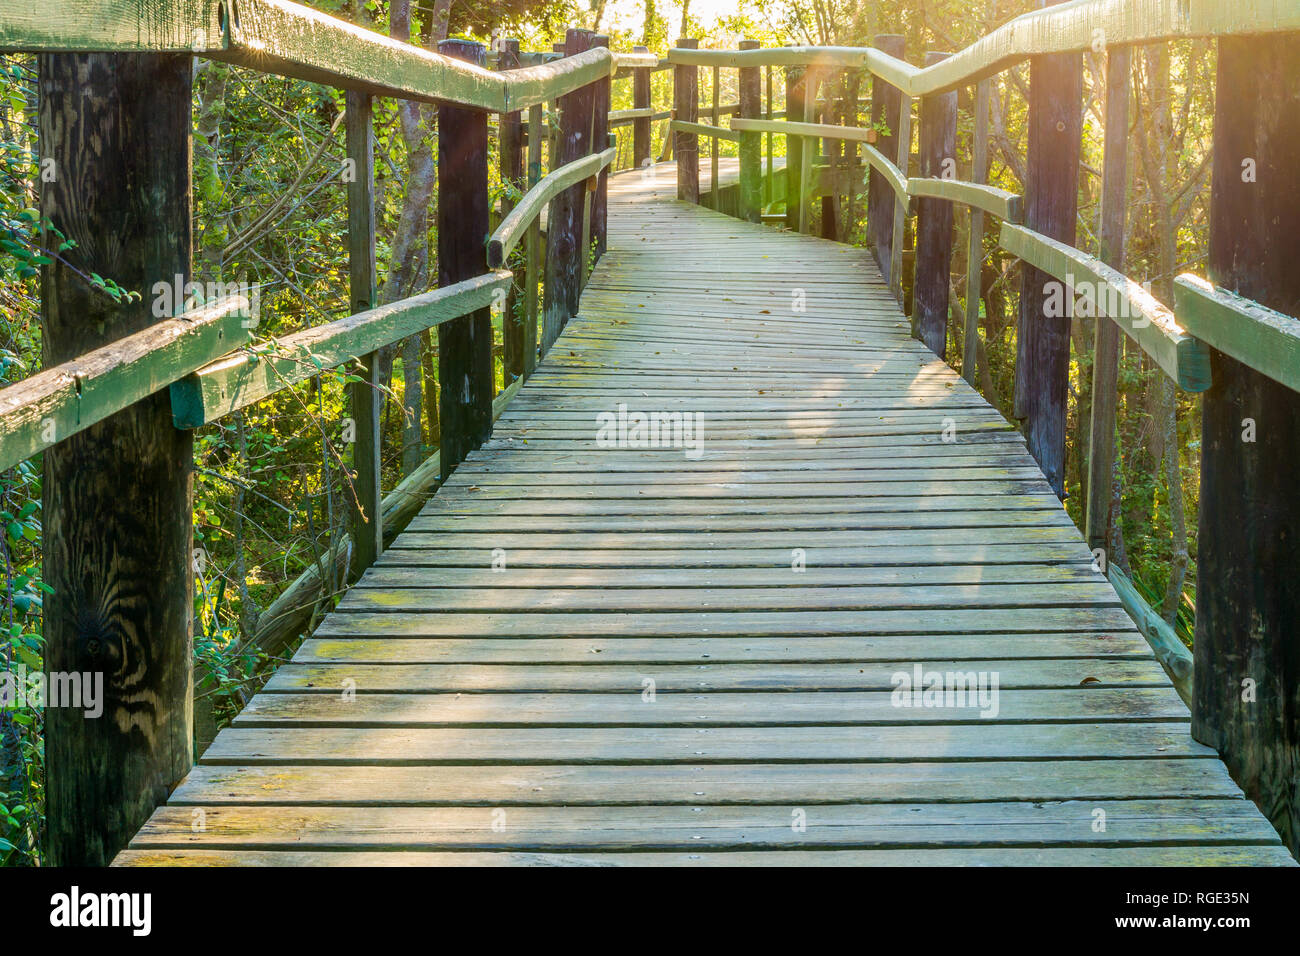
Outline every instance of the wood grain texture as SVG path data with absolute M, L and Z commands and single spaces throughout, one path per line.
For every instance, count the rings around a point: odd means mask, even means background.
M 1190 739 L 1188 712 L 1015 433 L 955 373 L 915 341 L 867 252 L 750 223 L 677 201 L 675 168 L 611 176 L 609 251 L 593 272 L 580 310 L 499 419 L 493 440 L 470 455 L 409 527 L 214 746 L 119 861 L 122 865 L 461 864 L 944 864 L 1288 863 L 1276 837 L 1209 750 Z M 920 669 L 960 678 L 999 675 L 997 714 L 972 706 L 898 707 L 899 676 Z M 620 402 L 631 412 L 704 416 L 699 458 L 681 441 L 648 448 L 632 440 L 597 441 L 602 412 L 618 420 Z M 196 835 L 189 822 L 202 807 L 209 826 Z M 1097 808 L 1107 811 L 1106 831 L 1092 829 Z

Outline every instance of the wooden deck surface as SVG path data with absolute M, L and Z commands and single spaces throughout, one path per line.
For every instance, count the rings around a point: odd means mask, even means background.
M 1190 739 L 1188 714 L 1013 429 L 949 368 L 916 343 L 866 251 L 750 225 L 674 201 L 673 167 L 612 178 L 609 252 L 595 272 L 577 317 L 500 420 L 492 441 L 471 458 L 203 758 L 117 861 L 122 864 L 1008 864 L 1289 864 L 1292 858 L 1213 753 Z M 598 414 L 627 410 L 703 415 L 702 449 L 597 447 Z M 894 686 L 919 665 L 923 672 L 997 674 L 997 707 L 895 707 Z

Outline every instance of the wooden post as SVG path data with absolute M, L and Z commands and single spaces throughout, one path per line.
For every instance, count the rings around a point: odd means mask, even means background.
M 720 176 L 719 153 L 720 141 L 716 135 L 710 138 L 710 165 L 711 169 L 710 190 L 710 209 L 721 210 L 721 193 L 719 183 Z M 720 70 L 716 66 L 712 68 L 711 83 L 711 100 L 710 125 L 716 129 L 719 123 L 720 95 Z
M 544 296 L 542 350 L 548 351 L 567 323 L 578 311 L 582 278 L 582 266 L 587 252 L 582 247 L 583 214 L 586 200 L 586 183 L 581 182 L 560 193 L 551 203 L 548 218 Z M 553 169 L 581 159 L 593 151 L 594 111 L 596 100 L 595 88 L 589 85 L 564 95 L 560 100 L 558 153 Z M 571 29 L 567 32 L 566 53 L 571 57 L 592 48 L 595 36 L 591 31 Z
M 953 243 L 953 205 L 951 201 L 923 196 L 918 202 L 913 306 L 915 326 L 920 340 L 938 356 L 945 360 L 951 285 L 950 278 Z M 932 178 L 955 178 L 957 107 L 957 95 L 955 91 L 925 96 L 920 100 L 919 146 L 920 176 Z M 930 66 L 947 58 L 949 53 L 928 52 L 924 64 Z
M 633 128 L 633 159 L 635 168 L 640 169 L 651 162 L 652 120 L 648 117 L 634 119 Z M 650 109 L 652 105 L 652 72 L 649 67 L 633 69 L 633 105 L 636 110 Z M 642 53 L 649 52 L 646 46 L 636 46 L 633 51 Z
M 827 178 L 825 193 L 821 197 L 821 237 L 834 242 L 838 237 L 838 189 L 840 178 L 840 159 L 843 153 L 844 141 L 821 138 L 821 157 L 824 161 L 824 174 Z M 842 78 L 828 75 L 825 84 L 825 97 L 820 103 L 818 122 L 835 126 L 838 120 L 836 91 Z
M 874 169 L 870 169 L 868 179 L 868 232 L 877 263 L 886 282 L 892 286 L 895 278 L 891 275 L 894 211 L 894 194 L 887 181 Z M 872 76 L 872 125 L 878 128 L 883 124 L 887 131 L 878 134 L 877 147 L 885 157 L 896 157 L 901 106 L 901 91 L 881 78 Z M 905 39 L 902 35 L 880 34 L 875 37 L 873 45 L 882 52 L 899 59 L 905 55 Z
M 763 198 L 762 155 L 762 133 L 741 132 L 739 147 L 740 176 L 739 195 L 739 218 L 755 223 L 760 221 Z M 762 108 L 762 80 L 759 66 L 739 69 L 739 115 L 743 118 L 760 119 Z M 739 45 L 740 50 L 753 50 L 761 47 L 759 41 L 745 39 Z
M 353 551 L 349 574 L 350 581 L 359 577 L 364 570 L 371 566 L 383 551 L 380 414 L 382 405 L 379 352 L 372 352 L 359 358 L 364 370 L 358 376 L 363 380 L 347 385 L 355 436 L 352 447 L 353 495 L 349 500 Z M 375 249 L 376 227 L 374 199 L 374 146 L 372 100 L 369 95 L 350 91 L 345 94 L 347 157 L 349 161 L 348 196 L 348 243 L 351 311 L 355 314 L 375 307 L 377 299 L 376 254 Z
M 527 188 L 524 171 L 524 144 L 522 111 L 500 115 L 499 123 L 499 147 L 500 177 L 503 183 L 522 193 Z M 506 386 L 522 375 L 524 366 L 524 316 L 520 313 L 517 292 L 512 289 L 505 303 L 503 319 L 503 379 Z M 518 69 L 520 65 L 520 40 L 508 39 L 503 43 L 498 62 L 498 71 Z M 503 217 L 513 209 L 515 202 L 508 191 L 500 203 Z M 530 140 L 540 133 L 540 124 L 529 131 Z M 524 277 L 516 270 L 516 282 L 521 282 Z
M 591 238 L 595 243 L 595 258 L 598 262 L 607 249 L 608 197 L 608 187 L 609 167 L 600 172 L 591 198 Z M 612 105 L 611 78 L 607 76 L 595 83 L 592 144 L 591 151 L 598 152 L 605 150 L 609 139 L 609 113 Z M 609 48 L 609 36 L 599 34 L 593 37 L 592 46 Z M 582 250 L 583 262 L 586 263 L 591 250 L 589 245 Z
M 698 204 L 700 192 L 698 135 L 679 131 L 673 136 L 677 175 L 677 199 Z M 686 122 L 698 122 L 698 67 L 679 65 L 674 68 L 674 118 Z M 698 39 L 683 38 L 678 40 L 676 46 L 682 49 L 698 49 Z
M 798 183 L 798 204 L 799 218 L 798 231 L 803 234 L 811 234 L 812 205 L 813 201 L 811 183 L 812 185 L 814 152 L 819 139 L 811 136 L 797 137 L 798 151 L 800 157 Z M 821 75 L 810 67 L 803 71 L 802 86 L 802 114 L 800 118 L 804 123 L 812 123 L 816 121 L 817 111 L 817 97 Z
M 1074 245 L 1076 234 L 1078 175 L 1082 129 L 1082 55 L 1065 53 L 1031 57 L 1025 219 L 1027 227 L 1068 245 Z M 1070 350 L 1071 296 L 1065 294 L 1066 309 L 1047 309 L 1047 302 L 1057 280 L 1024 263 L 1019 315 L 1016 379 L 1016 415 L 1024 419 L 1027 450 L 1035 458 L 1058 497 L 1064 498 L 1065 454 Z M 1062 311 L 1063 315 L 1051 316 L 1048 311 Z
M 903 262 L 906 222 L 909 211 L 909 203 L 907 197 L 898 197 L 891 189 L 893 204 L 891 237 L 889 247 L 890 253 L 889 283 L 898 303 L 904 306 Z M 905 180 L 909 177 L 912 135 L 912 96 L 900 94 L 900 107 L 896 137 L 897 155 L 896 164 Z
M 525 242 L 526 273 L 525 278 L 525 317 L 523 351 L 523 378 L 529 378 L 536 367 L 537 357 L 539 310 L 539 284 L 541 280 L 541 226 L 539 217 L 534 217 L 529 227 Z M 542 140 L 539 134 L 530 136 L 528 144 L 528 187 L 535 186 L 542 176 Z M 529 116 L 530 130 L 541 130 L 543 107 L 538 104 L 530 108 Z
M 774 142 L 773 133 L 765 133 L 766 173 L 764 181 L 764 193 L 763 200 L 764 210 L 774 202 L 775 187 L 774 182 L 775 167 L 774 162 Z M 765 118 L 770 122 L 774 117 L 774 69 L 771 65 L 766 70 L 766 107 Z
M 1204 394 L 1192 736 L 1219 751 L 1234 778 L 1275 825 L 1292 853 L 1300 855 L 1300 645 L 1295 630 L 1300 617 L 1300 498 L 1295 487 L 1300 465 L 1300 395 L 1221 353 L 1211 351 L 1212 388 Z M 1294 172 L 1300 142 L 1300 34 L 1265 35 L 1219 39 L 1209 246 L 1209 279 L 1216 284 L 1288 315 L 1300 315 L 1300 246 L 1294 226 L 1300 219 L 1300 184 Z
M 1089 549 L 1105 548 L 1108 538 L 1113 478 L 1120 328 L 1117 323 L 1099 315 L 1096 319 L 1085 527 Z M 1115 47 L 1108 50 L 1107 59 L 1103 178 L 1100 219 L 1101 260 L 1123 273 L 1127 187 L 1130 81 L 1130 48 Z
M 800 231 L 803 221 L 801 194 L 803 160 L 802 137 L 786 135 L 786 228 L 792 231 Z M 798 66 L 790 66 L 785 68 L 786 92 L 786 121 L 802 121 L 805 114 L 805 69 Z
M 438 109 L 438 243 L 439 287 L 447 286 L 485 272 L 484 246 L 489 229 L 487 114 L 443 103 Z M 494 376 L 493 369 L 491 309 L 483 309 L 438 326 L 441 436 L 440 463 L 443 481 L 450 476 L 456 465 L 491 435 Z M 439 53 L 482 66 L 485 61 L 485 47 L 468 40 L 444 40 L 439 45 Z
M 106 866 L 190 768 L 192 749 L 192 642 L 193 570 L 204 558 L 192 552 L 192 435 L 174 428 L 168 393 L 165 389 L 45 451 L 43 481 L 44 579 L 53 590 L 44 600 L 45 666 L 50 675 L 78 679 L 86 706 L 47 706 L 44 712 L 47 863 L 57 866 Z M 38 56 L 42 215 L 77 245 L 62 254 L 76 269 L 59 260 L 41 267 L 43 362 L 51 367 L 153 325 L 156 283 L 165 283 L 173 303 L 183 298 L 191 267 L 190 137 L 191 59 L 188 55 L 92 54 Z M 143 295 L 143 300 L 119 305 L 81 277 L 93 271 Z M 92 696 L 103 712 L 90 718 Z M 52 250 L 60 242 L 52 234 L 43 241 Z
M 974 387 L 977 376 L 977 358 L 979 338 L 979 316 L 982 291 L 982 271 L 984 256 L 983 240 L 985 223 L 984 212 L 971 206 L 967 252 L 967 276 L 964 324 L 962 373 L 965 380 Z M 974 108 L 972 182 L 986 183 L 988 174 L 988 129 L 990 98 L 990 80 L 986 79 L 977 83 Z

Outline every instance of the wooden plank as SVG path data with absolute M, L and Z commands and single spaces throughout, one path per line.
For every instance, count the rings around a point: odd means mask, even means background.
M 415 333 L 446 323 L 477 309 L 489 307 L 497 290 L 507 290 L 514 277 L 507 271 L 497 271 L 277 339 L 269 347 L 235 353 L 175 382 L 171 388 L 172 416 L 177 428 L 198 428 L 304 380 Z
M 6 470 L 163 389 L 251 339 L 253 322 L 248 299 L 236 295 L 158 322 L 141 331 L 30 376 L 0 390 L 0 470 Z

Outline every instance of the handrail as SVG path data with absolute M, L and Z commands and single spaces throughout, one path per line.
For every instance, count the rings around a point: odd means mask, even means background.
M 541 213 L 548 203 L 565 190 L 598 174 L 616 160 L 617 148 L 609 148 L 600 153 L 594 153 L 563 166 L 545 176 L 530 188 L 503 220 L 489 238 L 487 246 L 488 267 L 495 269 L 501 268 L 523 237 L 528 227 Z
M 900 202 L 906 203 L 909 198 L 908 187 L 908 182 L 899 168 L 873 145 L 866 143 L 864 151 L 869 164 L 884 177 Z
M 667 58 L 674 65 L 720 67 L 799 66 L 817 69 L 868 70 L 913 98 L 943 92 L 978 81 L 1040 54 L 1089 51 L 1100 40 L 1108 45 L 1145 44 L 1180 38 L 1300 31 L 1300 0 L 1235 0 L 1230 4 L 1217 0 L 1074 0 L 1021 15 L 941 62 L 925 68 L 915 67 L 873 48 L 831 47 L 797 47 L 765 48 L 748 51 L 671 49 Z
M 1214 285 L 1199 276 L 1184 274 L 1175 279 L 1175 312 L 1187 331 L 1208 345 L 1293 390 L 1300 393 L 1300 319 L 1280 313 Z
M 840 125 L 734 117 L 731 122 L 731 130 L 739 132 L 766 132 L 783 135 L 809 136 L 827 139 L 867 143 L 877 142 L 877 132 L 869 127 L 852 127 Z
M 513 272 L 496 271 L 277 339 L 276 354 L 267 355 L 248 350 L 233 353 L 176 381 L 170 388 L 175 427 L 182 429 L 198 428 L 329 369 L 420 332 L 492 305 L 499 291 L 508 289 L 513 281 Z
M 1018 224 L 1023 221 L 1023 196 L 989 185 L 959 180 L 914 177 L 907 180 L 907 194 L 914 198 L 928 197 L 954 201 L 989 213 L 1006 222 Z
M 1149 355 L 1172 380 L 1188 392 L 1206 391 L 1210 385 L 1209 353 L 1205 343 L 1187 333 L 1178 323 L 1173 312 L 1139 284 L 1084 252 L 1022 226 L 1004 223 L 1001 228 L 1000 244 L 1004 249 L 1063 283 L 1072 296 L 1077 279 L 1091 283 L 1096 314 L 1107 316 Z M 1095 301 L 1105 296 L 1105 302 Z
M 230 351 L 253 333 L 248 300 L 241 296 L 232 296 L 155 325 L 0 389 L 0 471 L 4 471 L 141 400 Z
M 21 52 L 92 51 L 117 52 L 189 53 L 334 87 L 431 103 L 448 102 L 496 113 L 514 112 L 555 99 L 615 72 L 619 56 L 602 47 L 538 66 L 500 73 L 408 44 L 288 0 L 149 0 L 149 16 L 123 17 L 122 0 L 43 0 L 42 4 L 0 3 L 0 48 Z
M 670 124 L 670 131 L 679 132 L 723 140 L 731 142 L 739 142 L 739 133 L 723 127 L 719 127 L 701 123 L 681 120 L 673 120 Z

